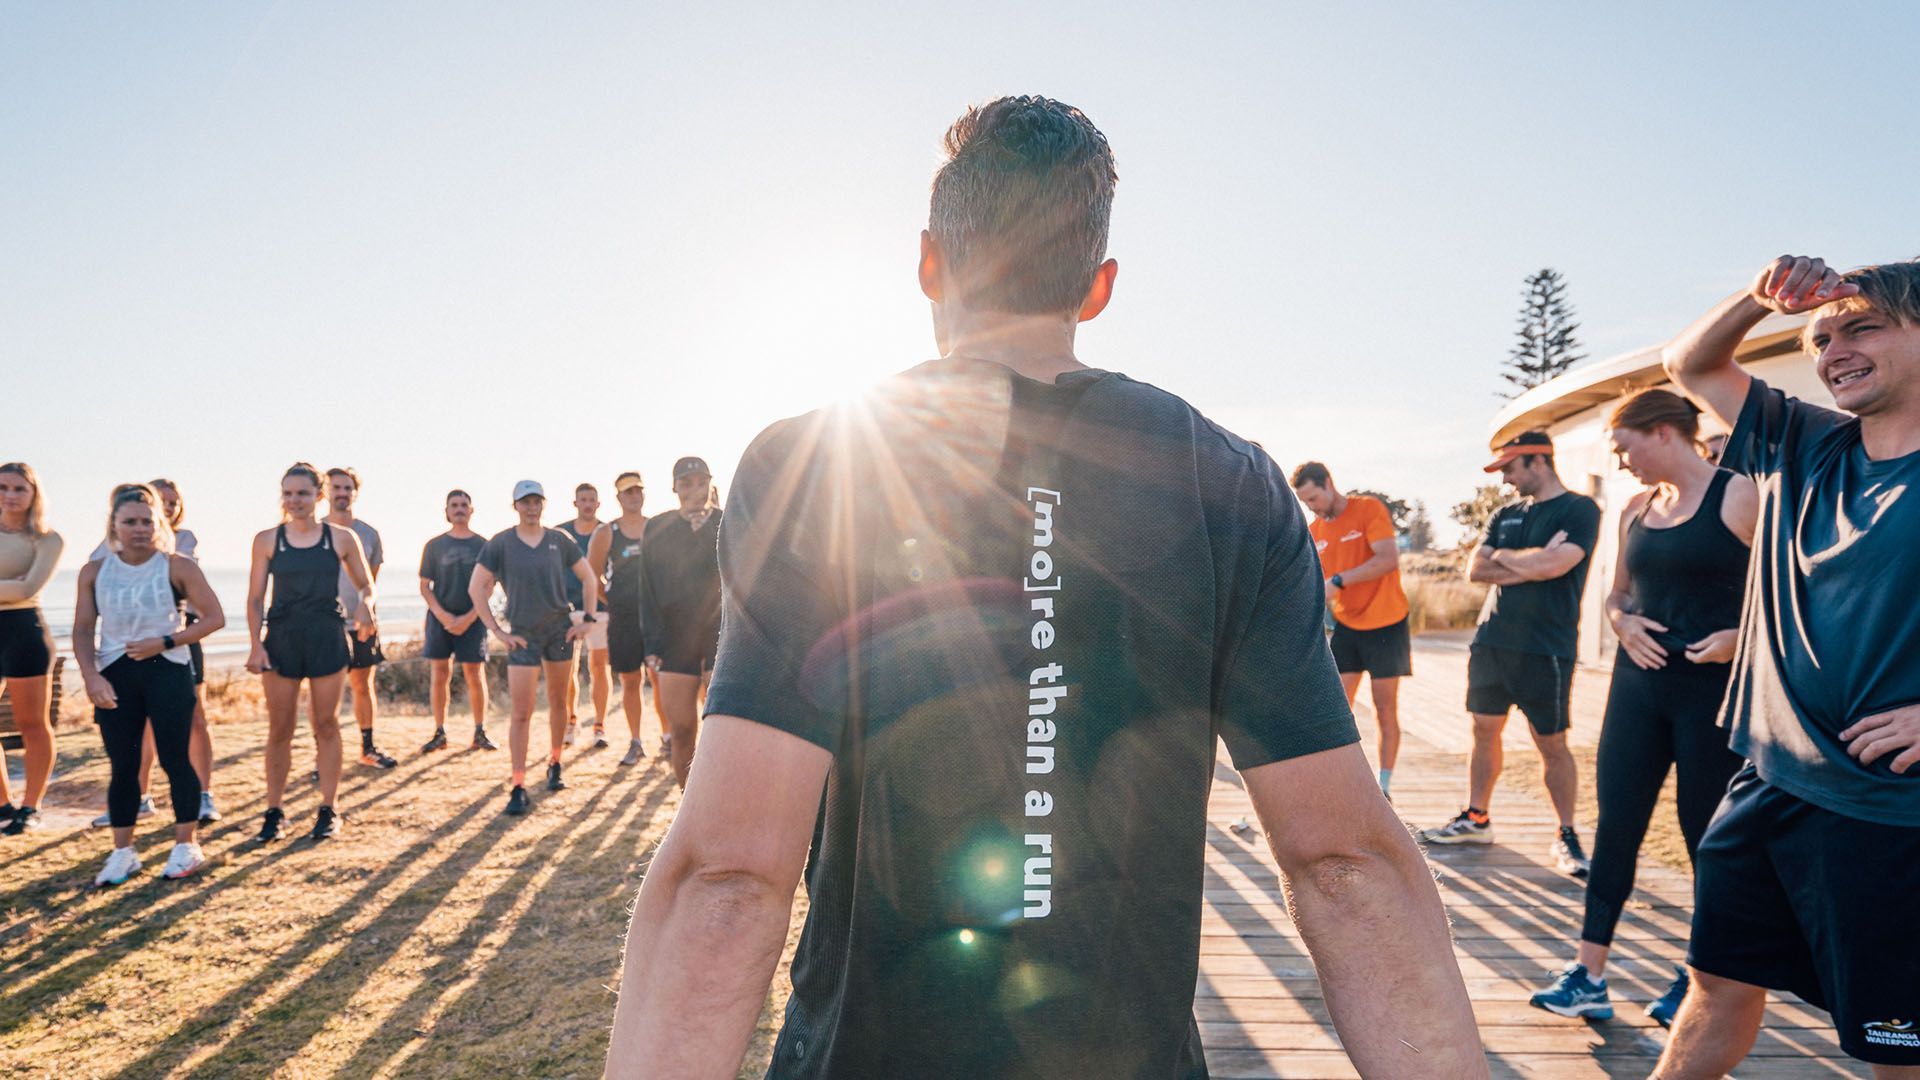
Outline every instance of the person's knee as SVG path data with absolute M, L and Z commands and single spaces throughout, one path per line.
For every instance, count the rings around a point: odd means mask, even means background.
M 1533 740 L 1545 763 L 1550 767 L 1569 766 L 1573 765 L 1573 758 L 1566 735 L 1563 731 L 1551 734 L 1533 733 Z
M 1505 715 L 1473 714 L 1473 734 L 1476 742 L 1498 742 L 1508 719 Z

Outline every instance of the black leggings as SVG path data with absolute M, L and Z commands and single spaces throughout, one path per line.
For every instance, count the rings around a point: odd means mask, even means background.
M 111 825 L 116 828 L 135 826 L 140 801 L 139 770 L 144 732 L 150 723 L 153 730 L 157 758 L 169 778 L 175 823 L 182 824 L 198 820 L 201 784 L 191 762 L 188 750 L 196 701 L 190 668 L 157 655 L 141 662 L 121 656 L 101 673 L 112 686 L 118 703 L 114 709 L 95 709 L 95 717 L 112 767 L 107 800 Z
M 1623 907 L 1632 890 L 1639 850 L 1669 768 L 1677 767 L 1677 812 L 1690 861 L 1742 758 L 1728 747 L 1728 733 L 1716 724 L 1728 677 L 1728 664 L 1696 665 L 1681 655 L 1670 655 L 1665 668 L 1650 671 L 1637 667 L 1622 650 L 1616 657 L 1597 755 L 1597 795 L 1599 811 L 1586 896 L 1582 941 L 1609 947 Z

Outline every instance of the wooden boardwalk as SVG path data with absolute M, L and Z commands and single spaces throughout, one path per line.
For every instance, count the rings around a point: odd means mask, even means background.
M 1529 1007 L 1526 999 L 1571 958 L 1582 915 L 1582 884 L 1554 871 L 1546 858 L 1556 822 L 1544 799 L 1504 784 L 1496 797 L 1496 845 L 1431 849 L 1429 855 L 1454 926 L 1455 948 L 1496 1078 L 1645 1078 L 1656 1062 L 1666 1034 L 1642 1013 L 1642 1006 L 1663 992 L 1684 954 L 1691 908 L 1690 877 L 1642 858 L 1634 897 L 1616 935 L 1608 976 L 1617 1016 L 1598 1024 L 1562 1018 Z M 1330 1024 L 1310 960 L 1287 914 L 1275 866 L 1256 827 L 1235 833 L 1232 824 L 1253 812 L 1236 776 L 1223 765 L 1217 773 L 1210 810 L 1207 901 L 1196 1009 L 1211 1074 L 1217 1078 L 1356 1077 Z M 1463 709 L 1466 652 L 1458 640 L 1423 641 L 1416 646 L 1415 677 L 1403 684 L 1401 712 L 1405 737 L 1393 784 L 1396 806 L 1413 826 L 1438 825 L 1461 806 L 1470 735 Z M 1826 1014 L 1788 995 L 1774 996 L 1756 1050 L 1735 1074 L 1738 1079 L 1868 1077 L 1868 1068 L 1841 1055 Z M 1605 675 L 1583 671 L 1575 681 L 1575 742 L 1589 745 L 1596 738 L 1606 690 Z M 1508 729 L 1509 752 L 1533 753 L 1523 722 L 1517 716 Z M 1371 737 L 1363 687 L 1361 729 Z

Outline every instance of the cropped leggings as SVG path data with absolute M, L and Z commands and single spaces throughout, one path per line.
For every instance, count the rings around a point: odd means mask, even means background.
M 111 825 L 117 828 L 135 826 L 140 801 L 139 772 L 143 736 L 147 725 L 152 725 L 157 758 L 169 779 L 175 824 L 197 821 L 202 786 L 187 751 L 196 701 L 190 668 L 157 655 L 141 662 L 122 656 L 100 672 L 113 687 L 118 704 L 112 709 L 95 709 L 95 716 L 111 765 L 107 802 Z
M 1616 657 L 1597 753 L 1597 798 L 1599 811 L 1586 894 L 1582 940 L 1607 947 L 1634 882 L 1638 853 L 1670 768 L 1677 769 L 1677 813 L 1690 861 L 1742 758 L 1728 747 L 1728 733 L 1716 723 L 1731 668 L 1725 664 L 1696 665 L 1678 653 L 1669 657 L 1665 669 L 1641 670 L 1621 651 Z

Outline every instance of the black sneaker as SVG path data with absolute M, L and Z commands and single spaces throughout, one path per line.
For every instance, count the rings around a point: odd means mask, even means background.
M 1590 861 L 1584 852 L 1578 835 L 1572 827 L 1562 827 L 1555 842 L 1551 845 L 1550 853 L 1558 870 L 1579 879 L 1586 879 L 1590 872 Z
M 471 750 L 486 751 L 496 751 L 498 747 L 490 739 L 484 729 L 476 729 L 471 746 Z
M 281 808 L 275 807 L 265 811 L 261 828 L 256 838 L 259 843 L 271 843 L 279 840 L 284 819 L 284 813 Z
M 0 834 L 11 836 L 20 835 L 29 830 L 39 828 L 37 807 L 21 806 L 14 810 L 11 820 L 0 829 Z
M 443 728 L 437 728 L 434 734 L 420 749 L 423 754 L 445 749 L 449 745 Z
M 531 801 L 524 787 L 516 784 L 512 789 L 505 813 L 516 816 L 526 815 L 531 807 Z
M 368 748 L 363 750 L 360 756 L 360 763 L 364 766 L 390 769 L 397 766 L 397 760 L 375 748 Z
M 547 768 L 546 779 L 546 786 L 549 791 L 555 792 L 565 789 L 566 785 L 562 777 L 562 768 L 559 762 L 551 762 Z
M 596 725 L 593 730 L 593 747 L 596 749 L 604 749 L 608 747 L 609 743 L 606 737 L 605 727 L 602 725 Z
M 337 838 L 341 831 L 341 818 L 332 807 L 322 806 L 318 810 L 313 828 L 309 834 L 308 839 L 318 841 Z

